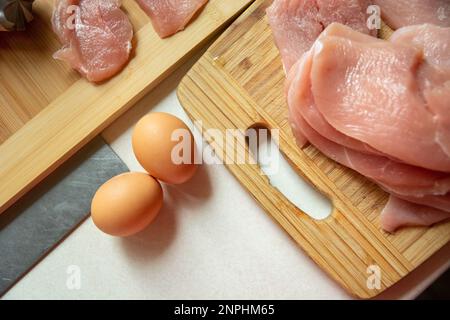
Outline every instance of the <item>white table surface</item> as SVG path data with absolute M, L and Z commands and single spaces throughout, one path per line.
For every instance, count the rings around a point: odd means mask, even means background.
M 348 299 L 352 298 L 307 257 L 291 238 L 267 215 L 222 165 L 203 165 L 193 180 L 182 186 L 172 187 L 165 186 L 165 206 L 156 221 L 141 234 L 125 239 L 113 238 L 98 231 L 90 218 L 85 222 L 33 269 L 5 295 L 4 299 L 212 299 Z M 146 113 L 157 110 L 173 113 L 190 123 L 176 97 L 175 90 L 180 80 L 198 56 L 177 71 L 104 132 L 103 136 L 132 171 L 143 171 L 132 154 L 130 138 L 133 125 Z M 450 266 L 450 245 L 449 244 L 407 277 L 381 295 L 382 298 L 413 299 Z M 80 289 L 67 287 L 72 265 L 80 271 Z M 196 138 L 199 142 L 201 138 L 196 132 Z

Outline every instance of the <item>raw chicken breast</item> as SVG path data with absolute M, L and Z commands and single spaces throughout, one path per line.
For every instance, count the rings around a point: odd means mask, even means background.
M 420 25 L 405 27 L 398 30 L 393 33 L 390 39 L 391 42 L 396 43 L 410 45 L 414 46 L 422 51 L 427 62 L 429 64 L 443 68 L 448 72 L 450 69 L 450 52 L 448 43 L 450 38 L 450 28 L 445 28 L 429 24 Z
M 398 198 L 412 203 L 426 206 L 446 212 L 450 212 L 450 193 L 443 195 L 425 195 L 421 197 L 416 197 L 401 195 L 397 194 L 391 191 L 390 194 Z
M 392 28 L 395 29 L 405 26 L 427 23 L 438 25 L 444 27 L 450 27 L 450 0 L 373 0 L 373 3 L 380 6 L 383 20 Z
M 184 29 L 185 27 L 193 17 L 209 0 L 137 0 L 138 3 L 151 19 L 153 25 L 156 31 L 161 38 L 166 38 Z
M 450 175 L 445 174 L 403 164 L 381 157 L 373 156 L 369 156 L 341 146 L 332 142 L 321 136 L 310 127 L 299 114 L 296 121 L 303 135 L 307 137 L 316 148 L 331 159 L 360 173 L 379 185 L 384 190 L 400 199 L 413 203 L 427 206 L 441 211 L 450 212 Z
M 389 192 L 408 197 L 438 196 L 445 195 L 450 191 L 450 174 L 425 169 L 405 164 L 391 160 L 385 157 L 365 154 L 332 142 L 319 134 L 306 122 L 300 114 L 296 113 L 294 120 L 302 134 L 319 150 L 328 157 L 341 164 L 354 170 L 382 186 Z
M 395 232 L 398 228 L 406 226 L 429 226 L 450 219 L 450 213 L 424 206 L 411 203 L 400 199 L 394 196 L 391 196 L 386 206 L 381 214 L 381 224 L 383 229 L 389 232 Z
M 424 25 L 412 26 L 403 28 L 396 31 L 390 40 L 391 42 L 411 45 L 422 51 L 426 62 L 421 65 L 418 71 L 418 85 L 427 104 L 430 110 L 434 115 L 437 124 L 436 139 L 443 149 L 446 154 L 450 157 L 450 114 L 449 110 L 450 92 L 450 28 L 444 28 L 429 24 L 422 24 Z
M 120 71 L 128 61 L 131 48 L 131 40 L 133 36 L 132 26 L 126 15 L 120 8 L 120 0 L 57 0 L 51 21 L 54 29 L 64 47 L 54 54 L 54 58 L 66 61 L 75 69 L 92 82 L 99 82 L 111 77 Z
M 293 90 L 287 89 L 287 97 L 291 115 L 296 112 L 300 112 L 302 116 L 315 131 L 334 142 L 361 152 L 378 155 L 383 155 L 382 153 L 374 149 L 368 145 L 358 140 L 354 139 L 339 132 L 331 126 L 317 109 L 314 102 L 314 98 L 310 89 L 311 87 L 310 75 L 312 62 L 312 53 L 316 49 L 312 48 L 309 52 L 305 53 L 299 61 L 294 66 L 291 70 L 287 82 L 288 87 L 293 86 Z M 322 33 L 320 37 L 333 36 L 347 36 L 346 29 L 340 28 L 338 24 L 332 24 Z M 296 128 L 295 121 L 290 121 L 293 127 L 297 132 L 295 133 L 297 144 L 301 147 L 305 145 L 307 141 Z M 369 41 L 381 41 L 377 39 L 354 32 L 351 36 L 355 34 L 360 35 L 362 39 L 357 39 L 358 41 L 369 37 Z
M 367 17 L 366 12 L 370 2 L 369 0 L 274 0 L 273 4 L 267 10 L 267 14 L 272 31 L 274 35 L 275 42 L 280 51 L 286 74 L 290 69 L 311 46 L 319 35 L 327 26 L 333 22 L 338 22 L 349 26 L 361 32 L 369 34 L 376 35 L 377 31 L 375 30 L 370 31 L 367 26 Z
M 399 162 L 362 145 L 360 140 L 353 139 L 339 132 L 335 133 L 334 128 L 323 129 L 322 126 L 330 126 L 315 107 L 315 99 L 318 95 L 312 94 L 316 88 L 311 83 L 312 60 L 317 58 L 317 50 L 321 55 L 325 50 L 327 40 L 344 40 L 336 36 L 346 36 L 347 42 L 350 38 L 363 43 L 364 38 L 368 38 L 365 44 L 369 43 L 379 45 L 388 43 L 355 32 L 341 25 L 335 24 L 328 27 L 326 31 L 320 37 L 310 51 L 305 54 L 298 65 L 291 71 L 297 74 L 290 77 L 291 90 L 288 90 L 288 102 L 291 114 L 297 130 L 305 130 L 304 134 L 312 138 L 312 143 L 328 156 L 345 165 L 380 183 L 386 184 L 394 190 L 393 186 L 401 186 L 406 189 L 395 189 L 396 192 L 410 196 L 415 187 L 418 192 L 415 196 L 422 196 L 426 194 L 440 195 L 445 194 L 449 191 L 449 184 L 450 174 L 429 170 Z M 332 68 L 328 66 L 328 70 L 339 69 L 338 63 Z M 348 37 L 354 32 L 357 37 Z M 330 77 L 329 73 L 321 77 Z M 430 184 L 431 180 L 438 183 Z M 335 106 L 330 104 L 330 110 Z M 328 88 L 322 91 L 331 91 Z M 354 124 L 350 120 L 349 124 Z M 346 77 L 342 76 L 343 81 Z
M 396 131 L 397 135 L 413 135 L 420 129 L 441 153 L 441 158 L 445 163 L 447 155 L 444 146 L 450 135 L 447 130 L 449 122 L 448 102 L 450 90 L 449 79 L 450 54 L 444 49 L 448 47 L 447 29 L 426 25 L 406 28 L 393 36 L 392 42 L 377 39 L 357 32 L 340 24 L 331 24 L 320 36 L 309 51 L 304 54 L 291 70 L 288 77 L 286 88 L 291 121 L 294 133 L 301 144 L 306 139 L 328 157 L 358 172 L 376 183 L 391 195 L 391 200 L 383 213 L 382 227 L 391 232 L 401 226 L 418 225 L 428 226 L 450 218 L 450 173 L 431 169 L 424 163 L 420 166 L 398 160 L 399 152 L 382 146 L 391 143 L 399 143 L 398 137 L 391 137 L 385 133 L 403 125 L 403 131 Z M 363 138 L 364 133 L 371 135 L 377 126 L 382 140 L 376 148 Z M 423 139 L 418 135 L 417 141 L 411 140 L 411 149 L 423 147 Z M 342 127 L 336 126 L 331 115 L 346 118 Z M 414 121 L 410 108 L 421 114 L 422 118 Z M 392 113 L 379 118 L 376 124 L 377 114 L 385 112 L 386 107 Z M 404 117 L 410 117 L 409 128 L 404 122 Z M 429 158 L 433 158 L 437 153 L 430 150 Z M 430 159 L 434 166 L 443 164 Z M 396 103 L 392 102 L 389 95 L 393 95 Z M 357 134 L 351 134 L 353 129 Z
M 450 155 L 448 151 L 450 147 L 447 143 L 446 127 L 441 130 L 441 123 L 447 123 L 450 113 L 439 95 L 446 95 L 448 91 L 443 88 L 443 93 L 436 92 L 436 111 L 423 97 L 420 87 L 420 81 L 425 81 L 428 77 L 422 78 L 416 76 L 422 67 L 428 69 L 428 58 L 417 47 L 384 41 L 364 43 L 338 37 L 325 37 L 318 40 L 319 50 L 315 50 L 311 70 L 311 85 L 316 107 L 330 125 L 343 134 L 368 144 L 373 148 L 409 164 L 440 171 L 450 172 Z M 442 77 L 450 81 L 450 73 L 443 73 Z

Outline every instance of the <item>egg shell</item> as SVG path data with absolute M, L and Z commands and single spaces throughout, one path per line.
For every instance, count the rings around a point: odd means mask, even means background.
M 109 180 L 98 189 L 92 201 L 91 210 L 92 219 L 97 227 L 104 232 L 110 235 L 124 237 L 132 235 L 139 232 L 145 228 L 154 220 L 161 208 L 163 203 L 163 192 L 161 186 L 157 180 L 145 173 L 124 173 Z
M 183 121 L 173 115 L 166 113 L 154 112 L 143 117 L 136 125 L 133 133 L 132 140 L 133 150 L 138 161 L 148 173 L 163 182 L 170 184 L 181 184 L 189 180 L 195 174 L 197 167 L 195 163 L 195 151 L 196 153 L 195 141 L 191 131 Z M 180 150 L 180 141 L 190 143 L 184 150 L 189 150 L 186 154 L 187 161 L 180 163 L 173 161 L 172 156 L 172 150 Z M 173 134 L 177 130 L 185 130 L 186 135 L 178 141 L 174 141 Z

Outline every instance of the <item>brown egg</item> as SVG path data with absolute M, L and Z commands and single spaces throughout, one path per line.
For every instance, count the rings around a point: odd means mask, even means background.
M 195 174 L 197 167 L 194 161 L 195 157 L 195 142 L 192 133 L 184 122 L 175 116 L 165 113 L 158 113 L 154 112 L 144 116 L 137 124 L 133 132 L 132 143 L 134 152 L 137 159 L 144 169 L 157 179 L 169 184 L 180 184 L 186 182 Z
M 143 173 L 124 173 L 109 180 L 98 189 L 92 201 L 91 208 L 92 219 L 97 227 L 104 232 L 111 235 L 124 237 L 132 235 L 142 230 L 146 227 L 154 220 L 161 208 L 163 203 L 163 192 L 159 182 L 147 174 Z

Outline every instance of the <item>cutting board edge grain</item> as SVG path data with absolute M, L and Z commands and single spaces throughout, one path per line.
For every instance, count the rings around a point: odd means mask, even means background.
M 207 41 L 243 11 L 254 0 L 239 0 L 231 2 L 220 0 L 211 0 L 197 18 L 183 31 L 167 39 L 160 39 L 155 33 L 149 19 L 145 24 L 141 13 L 130 12 L 141 16 L 139 22 L 142 26 L 135 34 L 134 42 L 137 46 L 133 57 L 124 70 L 113 78 L 99 85 L 94 85 L 81 78 L 76 81 L 42 110 L 0 145 L 0 213 L 4 211 L 24 194 L 49 174 L 142 97 L 153 88 Z M 37 9 L 42 11 L 49 19 L 49 5 L 42 1 Z M 128 8 L 139 10 L 130 3 Z
M 385 203 L 386 196 L 372 184 L 361 183 L 369 198 L 371 193 L 377 194 L 374 207 L 367 210 L 371 214 L 363 214 L 360 204 L 356 205 L 352 198 L 339 189 L 338 178 L 334 182 L 321 166 L 324 159 L 320 162 L 305 151 L 300 151 L 296 146 L 287 124 L 283 123 L 280 138 L 280 147 L 285 156 L 294 164 L 296 170 L 320 191 L 330 198 L 334 207 L 332 215 L 324 221 L 316 221 L 305 214 L 286 199 L 276 188 L 272 187 L 257 165 L 226 164 L 229 170 L 274 220 L 278 222 L 308 255 L 315 262 L 352 295 L 361 298 L 373 298 L 399 281 L 447 243 L 450 238 L 450 223 L 437 225 L 429 229 L 419 228 L 409 228 L 392 235 L 388 234 L 381 230 L 376 218 L 370 218 L 378 214 Z M 223 131 L 232 128 L 246 129 L 258 124 L 263 124 L 270 128 L 279 128 L 279 122 L 266 111 L 237 79 L 248 79 L 247 87 L 251 87 L 250 81 L 254 80 L 254 87 L 258 86 L 258 74 L 252 74 L 252 54 L 258 53 L 265 44 L 256 45 L 250 49 L 242 44 L 251 39 L 261 39 L 261 34 L 253 34 L 252 28 L 259 23 L 265 27 L 263 9 L 269 2 L 262 0 L 257 0 L 208 50 L 181 82 L 177 92 L 180 102 L 192 120 L 200 120 L 203 132 L 209 128 L 219 129 Z M 367 285 L 373 266 L 381 268 L 381 288 L 369 289 Z M 206 137 L 222 160 L 229 160 L 225 147 Z M 343 175 L 351 171 L 336 164 L 332 165 Z M 228 51 L 233 51 L 233 46 L 241 57 L 236 57 L 236 52 L 227 56 Z M 263 70 L 270 75 L 271 69 L 268 67 Z M 390 32 L 385 28 L 380 34 L 386 34 Z M 277 63 L 281 73 L 281 63 Z M 358 177 L 354 172 L 351 177 Z M 240 70 L 240 64 L 244 65 Z

